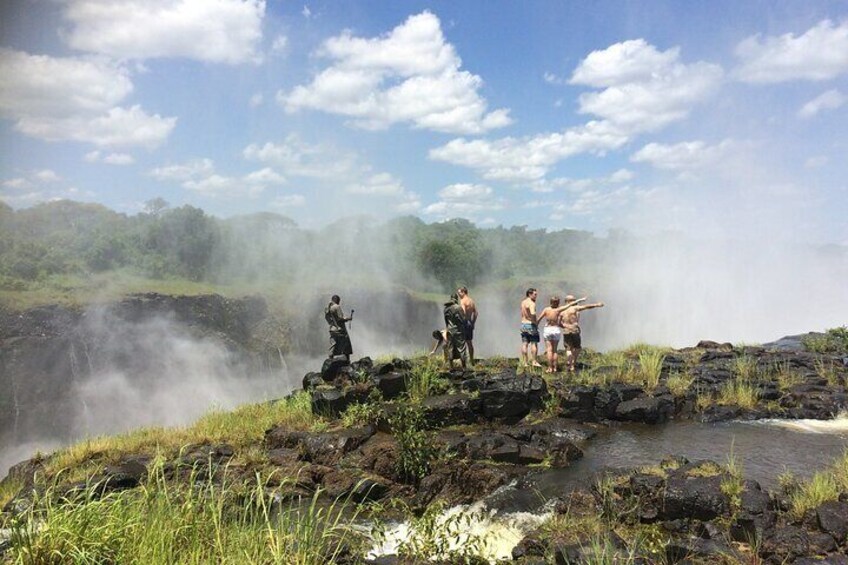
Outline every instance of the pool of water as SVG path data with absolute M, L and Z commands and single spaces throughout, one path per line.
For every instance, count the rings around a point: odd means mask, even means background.
M 598 471 L 605 468 L 626 468 L 657 464 L 667 455 L 683 456 L 690 460 L 709 459 L 722 464 L 727 462 L 731 454 L 742 467 L 746 478 L 756 480 L 766 489 L 775 487 L 781 474 L 788 471 L 799 478 L 808 478 L 828 465 L 848 447 L 848 416 L 828 421 L 798 420 L 769 420 L 754 422 L 731 422 L 710 424 L 691 422 L 672 422 L 663 426 L 630 425 L 600 429 L 597 436 L 582 445 L 584 457 L 567 468 L 546 470 L 532 474 L 520 483 L 510 488 L 503 489 L 486 499 L 490 507 L 509 512 L 537 510 L 548 499 L 565 493 L 575 486 L 588 480 Z

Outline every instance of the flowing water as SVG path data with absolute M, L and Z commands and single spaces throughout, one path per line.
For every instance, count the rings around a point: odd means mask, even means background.
M 600 429 L 596 436 L 582 445 L 584 457 L 567 468 L 543 470 L 531 474 L 520 482 L 500 489 L 482 501 L 469 507 L 456 507 L 446 512 L 445 519 L 459 512 L 469 513 L 468 527 L 463 532 L 473 536 L 485 535 L 488 557 L 493 560 L 509 557 L 511 550 L 523 535 L 550 515 L 544 504 L 553 497 L 564 495 L 576 486 L 591 481 L 594 474 L 606 468 L 628 468 L 657 464 L 667 455 L 683 456 L 691 461 L 709 459 L 723 465 L 732 454 L 737 464 L 741 465 L 745 478 L 756 480 L 766 489 L 775 488 L 782 473 L 788 472 L 800 479 L 806 479 L 826 467 L 848 447 L 848 415 L 832 420 L 771 420 L 709 424 L 692 422 L 674 422 L 660 426 L 630 425 Z M 371 556 L 393 553 L 401 542 L 412 534 L 408 524 L 397 524 L 388 531 L 388 537 L 372 549 Z

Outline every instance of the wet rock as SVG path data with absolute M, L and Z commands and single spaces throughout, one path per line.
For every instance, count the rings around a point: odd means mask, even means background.
M 349 404 L 348 400 L 342 391 L 333 388 L 331 389 L 322 389 L 314 390 L 312 394 L 311 406 L 313 414 L 337 417 L 342 414 Z
M 672 396 L 660 396 L 658 397 L 642 397 L 626 401 L 619 403 L 615 410 L 615 415 L 614 419 L 622 421 L 638 422 L 650 424 L 664 423 L 672 416 L 674 409 L 674 402 Z
M 674 539 L 668 542 L 665 549 L 666 553 L 666 558 L 668 563 L 676 563 L 686 560 L 694 560 L 722 558 L 724 562 L 736 553 L 719 538 L 715 539 L 690 538 L 688 539 Z
M 721 490 L 722 475 L 702 477 L 696 476 L 687 476 L 679 470 L 671 474 L 666 482 L 666 488 L 663 500 L 664 504 L 662 515 L 663 519 L 670 520 L 680 518 L 697 519 L 705 521 L 712 520 L 729 512 L 729 502 L 727 497 Z
M 835 548 L 835 542 L 829 535 L 820 533 L 810 533 L 796 526 L 788 525 L 776 528 L 769 533 L 763 542 L 761 550 L 761 555 L 774 561 L 779 562 L 791 561 L 798 557 L 807 557 L 824 554 Z
M 268 460 L 271 464 L 279 466 L 287 466 L 299 460 L 300 453 L 297 449 L 281 448 L 276 448 L 268 450 L 267 455 Z
M 544 557 L 547 548 L 545 543 L 537 536 L 531 534 L 525 537 L 512 549 L 511 553 L 514 560 L 530 557 Z
M 831 555 L 820 559 L 814 558 L 802 558 L 796 559 L 793 563 L 793 565 L 848 565 L 848 556 L 842 555 Z
M 743 408 L 735 405 L 711 405 L 704 410 L 701 416 L 701 420 L 708 423 L 719 422 L 723 422 L 738 419 L 743 416 L 746 412 Z
M 302 388 L 307 391 L 312 390 L 326 383 L 319 372 L 310 372 L 303 376 L 302 384 Z
M 481 404 L 480 399 L 472 399 L 468 394 L 447 394 L 428 397 L 422 403 L 426 425 L 430 428 L 439 428 L 457 425 L 471 424 L 477 422 Z
M 371 372 L 373 368 L 373 362 L 371 358 L 367 356 L 361 358 L 357 361 L 351 363 L 351 368 L 352 372 Z
M 336 356 L 325 359 L 322 366 L 321 375 L 324 381 L 329 382 L 334 381 L 345 368 L 349 368 L 350 364 L 348 359 L 344 356 Z
M 635 399 L 644 394 L 643 388 L 637 386 L 623 383 L 614 383 L 604 389 L 599 390 L 596 395 L 593 409 L 595 417 L 599 419 L 615 419 L 616 409 L 620 403 L 629 401 Z
M 491 378 L 479 379 L 479 398 L 481 402 L 483 416 L 489 419 L 497 419 L 517 421 L 524 417 L 533 409 L 540 409 L 548 395 L 546 383 L 543 379 L 537 376 L 517 376 L 509 374 Z
M 385 399 L 389 400 L 397 398 L 406 392 L 406 374 L 398 372 L 390 372 L 372 376 L 373 381 Z
M 422 479 L 415 497 L 416 503 L 421 507 L 425 506 L 438 499 L 443 500 L 450 504 L 466 504 L 479 500 L 522 474 L 521 468 L 507 465 L 497 465 L 484 462 L 475 462 L 464 460 L 442 462 L 432 469 L 429 475 Z
M 150 459 L 139 457 L 135 457 L 126 459 L 118 464 L 107 466 L 103 473 L 103 480 L 108 483 L 109 490 L 121 490 L 134 488 L 143 482 L 147 477 L 147 465 Z
M 837 542 L 842 543 L 848 541 L 848 502 L 830 501 L 822 504 L 816 510 L 817 523 L 819 528 L 824 532 L 831 535 Z
M 581 386 L 576 386 L 567 391 L 565 395 L 560 397 L 560 415 L 567 418 L 572 418 L 579 421 L 589 421 L 594 420 L 594 412 L 595 398 L 598 392 L 597 387 Z
M 347 497 L 356 502 L 375 501 L 384 497 L 389 491 L 391 485 L 384 479 L 365 475 L 359 471 L 355 470 L 336 468 L 325 475 L 322 482 L 323 487 L 331 498 L 343 498 Z
M 280 448 L 294 449 L 298 450 L 301 460 L 327 466 L 335 465 L 348 453 L 356 449 L 372 436 L 376 431 L 373 425 L 330 432 L 310 432 L 292 431 L 279 426 L 267 431 L 265 435 L 265 445 L 269 450 Z

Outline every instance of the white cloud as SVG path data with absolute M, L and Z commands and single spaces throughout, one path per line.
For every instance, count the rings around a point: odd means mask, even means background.
M 306 200 L 304 196 L 300 194 L 292 194 L 290 195 L 283 195 L 275 197 L 271 202 L 270 205 L 275 208 L 281 209 L 304 206 Z
M 826 19 L 799 36 L 789 33 L 779 36 L 768 36 L 764 38 L 758 35 L 752 36 L 739 43 L 736 48 L 736 55 L 742 61 L 733 74 L 742 81 L 753 83 L 774 83 L 795 80 L 813 80 L 818 81 L 830 79 L 848 71 L 848 20 L 838 25 Z
M 388 173 L 379 173 L 369 177 L 362 182 L 350 185 L 345 189 L 347 193 L 365 195 L 394 196 L 400 196 L 404 194 L 405 190 L 401 182 Z
M 620 169 L 612 173 L 609 177 L 609 181 L 615 183 L 626 182 L 633 179 L 636 176 L 633 172 L 627 169 Z
M 829 157 L 822 155 L 807 158 L 804 164 L 805 168 L 812 169 L 820 168 L 826 166 L 829 162 Z
M 247 159 L 261 162 L 272 166 L 286 175 L 325 179 L 339 179 L 351 176 L 360 168 L 357 164 L 357 156 L 352 153 L 339 150 L 329 145 L 321 144 L 311 144 L 304 141 L 296 134 L 289 134 L 282 143 L 276 143 L 268 142 L 263 145 L 252 144 L 243 149 L 243 156 Z
M 418 194 L 406 191 L 402 196 L 399 203 L 395 205 L 395 210 L 401 213 L 409 214 L 418 212 L 422 208 L 422 203 Z
M 684 142 L 672 145 L 649 143 L 631 156 L 631 161 L 648 163 L 659 169 L 678 171 L 692 170 L 707 167 L 713 165 L 721 160 L 734 144 L 729 140 L 725 140 L 715 145 L 708 145 L 701 141 Z
M 43 169 L 45 170 L 38 171 L 33 174 L 34 179 L 41 182 L 50 183 L 54 183 L 60 181 L 61 177 L 53 171 L 49 169 Z
M 304 5 L 301 11 L 301 13 L 305 18 L 309 19 L 312 15 L 312 13 L 308 6 L 309 5 Z
M 718 65 L 701 62 L 686 64 L 679 62 L 679 48 L 674 48 L 661 52 L 641 39 L 615 44 L 603 50 L 591 52 L 575 69 L 570 82 L 604 89 L 597 92 L 584 93 L 579 98 L 580 112 L 595 115 L 608 120 L 621 130 L 632 133 L 653 131 L 686 117 L 693 106 L 713 93 L 721 82 L 723 71 Z
M 832 89 L 823 93 L 805 104 L 798 112 L 799 117 L 804 118 L 810 118 L 825 110 L 832 110 L 837 109 L 845 103 L 848 98 L 836 89 Z
M 125 0 L 118 2 L 111 0 L 69 0 L 63 15 L 72 25 L 66 36 L 67 43 L 74 49 L 106 55 L 118 59 L 140 59 L 164 57 L 182 57 L 209 62 L 233 64 L 258 61 L 257 47 L 262 37 L 261 25 L 265 10 L 265 0 Z
M 385 36 L 374 38 L 358 38 L 347 32 L 326 41 L 318 54 L 332 61 L 331 65 L 319 73 L 310 84 L 298 86 L 288 93 L 278 92 L 277 99 L 289 113 L 305 109 L 319 110 L 350 117 L 354 126 L 366 129 L 382 129 L 397 123 L 409 123 L 416 128 L 453 133 L 477 134 L 511 124 L 507 109 L 487 110 L 487 104 L 477 91 L 483 86 L 480 77 L 460 69 L 461 61 L 453 46 L 445 41 L 438 18 L 430 12 L 423 12 L 408 19 Z
M 563 220 L 570 216 L 591 216 L 599 214 L 615 209 L 625 208 L 631 205 L 636 201 L 650 195 L 650 191 L 641 190 L 627 185 L 610 190 L 606 190 L 599 188 L 588 189 L 578 193 L 573 201 L 556 203 L 552 208 L 552 213 L 548 218 L 558 221 Z
M 156 179 L 162 181 L 183 181 L 208 176 L 214 171 L 214 164 L 212 160 L 206 158 L 202 159 L 196 159 L 182 164 L 174 165 L 170 165 L 153 169 L 150 173 Z
M 264 101 L 264 97 L 262 93 L 256 93 L 251 96 L 249 100 L 249 107 L 257 107 L 261 105 Z
M 135 163 L 133 156 L 128 154 L 122 153 L 112 153 L 103 157 L 103 162 L 107 164 L 118 165 L 129 165 Z
M 152 148 L 158 146 L 169 136 L 175 125 L 177 118 L 164 118 L 158 115 L 149 115 L 136 104 L 128 109 L 120 107 L 113 108 L 104 115 L 93 118 L 75 117 L 60 119 L 44 117 L 22 118 L 16 125 L 16 129 L 29 136 L 52 141 L 70 140 L 90 143 L 100 146 L 121 146 L 138 145 Z
M 281 53 L 285 51 L 288 44 L 288 38 L 283 35 L 278 35 L 274 40 L 271 46 L 271 52 L 277 54 Z
M 485 185 L 460 183 L 447 186 L 440 190 L 438 194 L 442 199 L 455 201 L 462 200 L 467 200 L 482 201 L 491 197 L 493 192 L 491 187 Z
M 245 194 L 250 197 L 255 197 L 270 187 L 286 183 L 285 177 L 268 167 L 254 171 L 242 176 L 227 176 L 216 173 L 213 161 L 207 158 L 193 160 L 182 164 L 172 165 L 156 168 L 150 171 L 151 176 L 161 181 L 172 182 L 179 182 L 182 187 L 188 190 L 209 196 L 237 196 Z
M 4 49 L 0 49 L 0 115 L 15 121 L 15 129 L 26 135 L 50 141 L 68 140 L 86 142 L 101 146 L 116 146 L 139 145 L 150 147 L 158 146 L 169 136 L 176 123 L 176 119 L 147 114 L 139 105 L 125 108 L 116 105 L 132 91 L 132 84 L 125 68 L 107 62 L 77 58 L 57 58 Z
M 459 183 L 446 186 L 438 192 L 440 200 L 425 207 L 422 213 L 445 218 L 465 217 L 474 218 L 482 213 L 501 210 L 505 208 L 506 202 L 500 198 L 496 198 L 492 189 L 486 185 Z
M 57 58 L 0 48 L 0 75 L 3 79 L 0 83 L 0 113 L 5 117 L 16 119 L 31 117 L 54 117 L 59 118 L 78 113 L 97 113 L 106 111 L 116 105 L 132 91 L 133 87 L 126 69 L 106 61 L 77 58 Z
M 571 128 L 561 133 L 552 133 L 522 138 L 504 138 L 492 141 L 479 139 L 475 140 L 456 139 L 429 152 L 430 158 L 476 169 L 487 179 L 517 182 L 540 179 L 559 161 L 571 156 L 582 153 L 602 154 L 606 151 L 619 147 L 628 141 L 627 136 L 607 121 L 591 121 L 584 125 Z

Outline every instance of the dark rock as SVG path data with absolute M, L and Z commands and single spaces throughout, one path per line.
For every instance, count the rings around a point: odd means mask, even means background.
M 475 423 L 478 419 L 477 414 L 480 410 L 480 399 L 472 399 L 468 394 L 456 394 L 452 395 L 439 395 L 426 398 L 422 403 L 426 425 L 430 428 L 437 428 Z
M 406 375 L 398 372 L 381 373 L 373 377 L 374 382 L 384 398 L 388 400 L 394 399 L 406 392 Z
M 330 432 L 305 432 L 288 430 L 278 426 L 266 432 L 265 437 L 265 445 L 270 450 L 279 448 L 296 449 L 300 455 L 300 459 L 321 465 L 331 466 L 336 464 L 348 453 L 356 449 L 368 440 L 376 431 L 373 426 L 367 426 Z
M 719 539 L 689 538 L 691 539 L 674 539 L 668 542 L 666 546 L 666 558 L 668 563 L 676 563 L 685 560 L 690 560 L 707 559 L 720 557 L 726 560 L 734 554 L 733 550 Z
M 379 363 L 373 366 L 371 372 L 373 376 L 378 376 L 390 373 L 396 371 L 394 364 L 390 362 L 386 363 Z
M 702 421 L 710 423 L 717 422 L 723 422 L 738 419 L 745 413 L 744 409 L 734 405 L 711 405 L 704 410 L 701 416 Z
M 844 543 L 848 538 L 848 502 L 829 501 L 822 504 L 816 510 L 817 522 L 820 529 L 830 535 L 840 543 Z
M 793 561 L 793 565 L 848 565 L 848 556 L 842 555 L 831 555 L 820 559 L 803 557 Z
M 674 407 L 673 397 L 667 396 L 660 396 L 658 397 L 643 397 L 625 401 L 619 403 L 615 410 L 615 419 L 617 420 L 655 424 L 667 422 L 673 413 Z
M 503 419 L 516 421 L 527 415 L 531 409 L 540 409 L 548 395 L 545 381 L 537 376 L 512 376 L 505 378 L 493 378 L 484 380 L 479 390 L 479 396 L 482 406 L 483 415 L 489 419 Z
M 670 520 L 681 518 L 697 519 L 705 521 L 714 519 L 729 512 L 729 502 L 727 497 L 721 490 L 722 476 L 695 477 L 688 477 L 681 473 L 672 473 L 666 481 L 666 488 L 663 501 L 664 505 L 662 515 L 663 519 Z
M 527 535 L 512 549 L 511 553 L 514 561 L 516 560 L 532 556 L 540 557 L 545 555 L 546 551 L 546 544 L 536 536 L 532 535 Z
M 371 358 L 366 356 L 361 358 L 357 361 L 351 363 L 351 370 L 354 372 L 370 372 L 373 368 L 373 362 Z
M 698 342 L 696 348 L 702 349 L 713 350 L 720 350 L 728 352 L 733 350 L 733 346 L 730 342 L 720 343 L 713 341 L 707 340 L 703 340 Z
M 810 533 L 801 528 L 791 525 L 787 525 L 782 527 L 776 528 L 769 532 L 763 542 L 760 554 L 768 558 L 774 558 L 779 561 L 791 561 L 798 557 L 807 557 L 824 554 L 836 547 L 833 538 L 826 534 L 816 533 Z
M 112 490 L 121 490 L 134 488 L 143 482 L 147 477 L 147 466 L 148 460 L 145 458 L 129 458 L 116 465 L 111 465 L 106 467 L 103 474 L 103 480 L 108 483 L 108 488 Z
M 309 372 L 303 377 L 302 386 L 303 390 L 312 390 L 319 386 L 326 384 L 320 373 L 314 372 Z
M 349 360 L 344 356 L 336 356 L 325 359 L 322 366 L 321 373 L 322 378 L 327 382 L 330 382 L 336 379 L 339 375 L 343 368 L 346 368 L 350 366 Z
M 594 419 L 594 412 L 595 398 L 598 392 L 597 387 L 577 386 L 570 389 L 565 396 L 560 396 L 560 415 L 567 418 L 573 418 L 579 421 L 589 421 Z
M 311 405 L 313 414 L 324 415 L 332 417 L 337 417 L 342 414 L 348 405 L 348 401 L 344 394 L 339 390 L 335 389 L 319 389 L 313 391 L 312 396 Z
M 285 466 L 296 462 L 299 458 L 300 454 L 298 450 L 286 448 L 275 448 L 269 450 L 267 453 L 267 458 L 271 464 L 279 466 Z
M 595 396 L 595 400 L 593 409 L 595 417 L 599 419 L 614 419 L 617 407 L 620 403 L 629 401 L 641 396 L 644 392 L 641 387 L 633 385 L 621 383 L 614 383 L 604 389 L 600 389 Z

